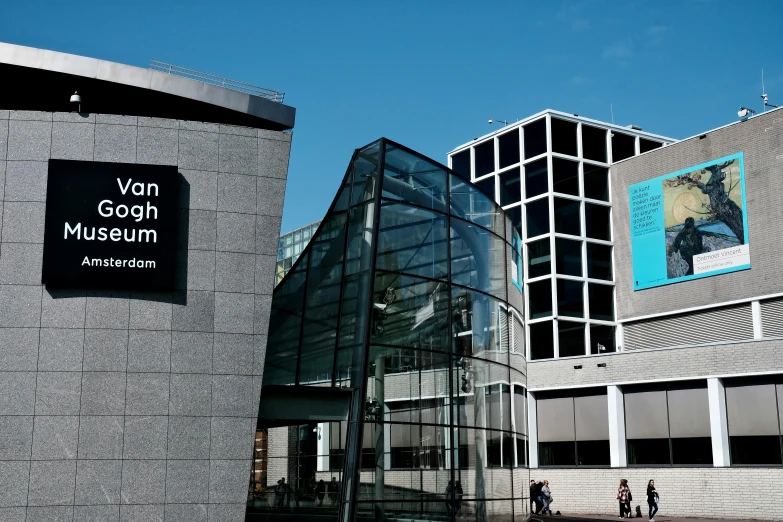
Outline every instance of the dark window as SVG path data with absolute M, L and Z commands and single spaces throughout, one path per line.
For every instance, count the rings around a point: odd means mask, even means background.
M 550 239 L 548 238 L 535 241 L 527 244 L 528 260 L 528 277 L 533 278 L 549 274 L 551 273 Z
M 488 176 L 490 177 L 474 182 L 475 187 L 494 202 L 495 200 L 495 176 Z
M 606 466 L 610 465 L 610 445 L 609 440 L 597 440 L 593 441 L 577 441 L 578 466 Z
M 510 220 L 512 225 L 516 230 L 520 237 L 522 236 L 522 206 L 518 206 L 506 210 L 505 212 Z
M 707 466 L 713 463 L 712 456 L 711 437 L 691 437 L 687 438 L 671 438 L 672 448 L 672 463 L 675 465 L 702 465 Z
M 530 314 L 531 319 L 535 319 L 552 315 L 552 303 L 551 280 L 547 279 L 539 282 L 532 283 L 528 285 L 529 296 Z
M 566 194 L 577 196 L 579 195 L 579 163 L 559 158 L 553 158 L 553 191 Z
M 670 457 L 669 438 L 659 438 L 657 439 L 647 439 L 627 440 L 628 450 L 628 463 L 632 465 L 671 465 Z
M 604 201 L 609 201 L 609 193 L 608 168 L 595 166 L 587 163 L 583 163 L 584 175 L 584 193 L 585 197 Z
M 781 445 L 780 436 L 731 436 L 730 441 L 731 463 L 734 465 L 778 465 L 782 463 L 781 456 Z
M 521 201 L 521 193 L 520 170 L 518 167 L 499 174 L 500 188 L 500 204 L 503 206 L 515 203 Z
M 528 327 L 530 331 L 530 354 L 532 360 L 549 359 L 554 358 L 554 349 L 552 325 L 552 321 L 544 321 L 546 322 L 530 324 Z M 542 415 L 539 411 L 538 416 Z
M 498 140 L 499 154 L 499 166 L 501 169 L 517 163 L 520 161 L 520 153 L 519 130 L 517 129 L 499 136 Z
M 590 326 L 591 349 L 589 353 L 594 354 L 607 353 L 616 351 L 615 344 L 615 327 L 607 325 L 598 325 L 594 324 Z
M 645 139 L 640 137 L 640 153 L 644 153 L 658 148 L 662 147 L 662 143 Z
M 525 172 L 525 198 L 529 199 L 548 191 L 547 162 L 546 157 L 528 164 L 524 166 Z
M 610 218 L 610 207 L 597 204 L 585 203 L 585 220 L 586 230 L 585 235 L 591 238 L 609 241 L 611 240 Z
M 604 245 L 587 242 L 586 248 L 587 268 L 587 277 L 597 279 L 612 281 L 612 247 L 608 245 Z
M 573 441 L 561 442 L 539 442 L 539 465 L 543 467 L 546 466 L 575 466 L 576 462 L 575 445 Z M 539 415 L 542 413 L 539 410 Z
M 614 321 L 613 296 L 614 286 L 592 283 L 588 283 L 588 289 L 590 309 L 590 318 L 599 320 Z
M 582 276 L 582 242 L 560 238 L 556 238 L 556 269 L 558 274 L 577 276 Z
M 527 125 L 523 129 L 525 159 L 530 159 L 546 152 L 547 151 L 546 132 L 546 122 L 545 117 Z
M 558 316 L 580 317 L 584 317 L 583 302 L 583 283 L 579 281 L 575 281 L 563 279 L 557 279 L 557 292 Z
M 567 321 L 559 320 L 558 325 L 559 357 L 585 356 L 585 343 L 584 339 L 585 331 L 585 324 Z
M 470 149 L 466 150 L 452 156 L 452 170 L 456 172 L 466 179 L 471 180 L 471 168 L 470 164 L 471 158 Z
M 551 118 L 551 123 L 552 145 L 553 152 L 564 154 L 572 156 L 577 156 L 577 123 L 555 118 Z
M 582 141 L 583 157 L 594 161 L 607 162 L 606 151 L 606 130 L 582 124 Z
M 617 162 L 627 158 L 633 157 L 635 154 L 635 138 L 636 137 L 616 132 L 612 132 L 612 161 Z
M 549 217 L 548 198 L 543 198 L 532 203 L 526 204 L 526 219 L 527 237 L 530 238 L 550 232 L 549 231 Z
M 580 202 L 568 199 L 558 198 L 554 198 L 554 208 L 555 232 L 565 234 L 573 235 L 577 236 L 581 235 L 580 212 Z
M 475 177 L 477 178 L 493 172 L 495 169 L 494 139 L 490 139 L 474 147 L 475 161 Z

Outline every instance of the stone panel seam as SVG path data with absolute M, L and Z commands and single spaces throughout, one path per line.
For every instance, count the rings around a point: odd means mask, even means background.
M 212 428 L 214 416 L 213 406 L 214 390 L 214 373 L 215 363 L 214 359 L 215 345 L 215 314 L 213 309 L 212 340 L 212 346 L 210 376 L 210 394 L 209 439 L 209 464 L 207 472 L 207 505 L 209 506 L 211 502 L 211 498 L 212 444 Z M 217 188 L 215 212 L 215 220 L 217 224 L 217 211 L 219 206 L 220 192 L 220 187 L 219 172 L 217 173 Z M 217 275 L 217 254 L 218 234 L 217 225 L 216 223 L 215 238 L 214 260 L 215 266 L 215 278 Z M 219 171 L 221 164 L 220 159 L 220 153 L 221 149 L 218 142 L 217 153 L 217 167 Z M 216 284 L 212 287 L 216 289 Z

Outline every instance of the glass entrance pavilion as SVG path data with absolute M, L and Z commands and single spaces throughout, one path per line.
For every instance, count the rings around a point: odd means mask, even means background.
M 348 521 L 373 519 L 511 521 L 529 518 L 527 454 L 527 406 L 520 235 L 500 207 L 463 177 L 440 164 L 385 138 L 355 151 L 339 191 L 312 240 L 273 294 L 255 449 L 264 458 L 251 477 L 247 520 L 275 520 L 285 517 Z

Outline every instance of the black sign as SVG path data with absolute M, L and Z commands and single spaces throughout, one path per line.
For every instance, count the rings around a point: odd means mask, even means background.
M 175 283 L 175 259 L 178 212 L 178 172 L 175 166 L 142 165 L 60 160 L 49 160 L 42 282 L 50 287 L 66 287 L 147 290 L 172 290 Z

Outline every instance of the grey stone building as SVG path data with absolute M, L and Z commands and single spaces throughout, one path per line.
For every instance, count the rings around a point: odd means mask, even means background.
M 158 71 L 38 49 L 0 43 L 0 76 L 4 78 L 0 125 L 0 521 L 244 521 L 276 257 L 291 141 L 295 109 L 282 104 L 282 94 L 259 89 L 243 92 L 219 86 L 207 74 L 199 79 L 178 77 L 176 68 Z M 47 201 L 47 178 L 50 159 L 177 167 L 180 185 L 177 197 L 176 274 L 169 291 L 149 292 L 141 289 L 53 288 L 41 284 Z M 81 98 L 80 107 L 68 100 L 76 91 Z

